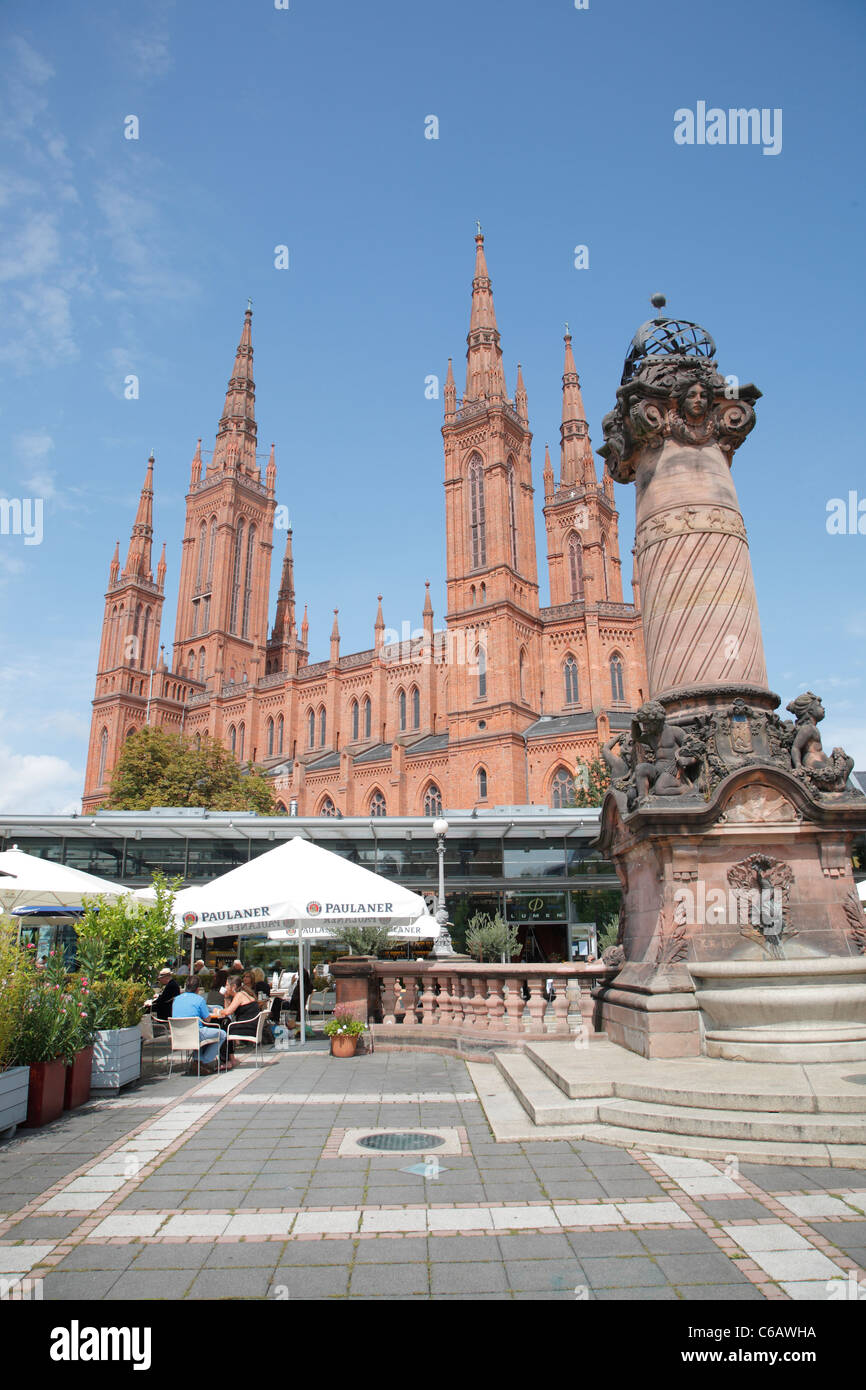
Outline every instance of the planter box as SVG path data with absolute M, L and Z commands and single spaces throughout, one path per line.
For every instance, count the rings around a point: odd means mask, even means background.
M 18 1124 L 23 1124 L 27 1115 L 29 1083 L 29 1066 L 10 1068 L 0 1072 L 0 1137 L 12 1138 Z
M 66 1062 L 62 1058 L 47 1062 L 31 1064 L 29 1068 L 29 1082 L 26 1127 L 40 1127 L 57 1119 L 62 1116 L 66 1075 Z
M 97 1031 L 94 1045 L 91 1075 L 91 1087 L 92 1091 L 117 1090 L 140 1076 L 142 1039 L 140 1025 L 129 1028 Z
M 67 1065 L 65 1085 L 64 1106 L 67 1110 L 77 1108 L 89 1099 L 91 1088 L 91 1077 L 93 1058 L 93 1046 L 81 1050 L 75 1056 L 72 1063 Z

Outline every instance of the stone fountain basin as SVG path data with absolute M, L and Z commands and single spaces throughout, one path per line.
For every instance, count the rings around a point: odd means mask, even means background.
M 704 1051 L 708 1055 L 732 1060 L 794 1062 L 866 1060 L 866 957 L 806 957 L 788 960 L 735 960 L 689 963 L 702 1022 Z

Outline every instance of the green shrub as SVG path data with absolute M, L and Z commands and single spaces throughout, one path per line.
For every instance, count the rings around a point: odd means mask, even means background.
M 176 936 L 172 915 L 173 897 L 180 880 L 169 883 L 161 872 L 153 875 L 153 885 L 157 899 L 155 904 L 142 903 L 128 895 L 113 903 L 101 898 L 85 901 L 85 914 L 76 928 L 78 940 L 78 959 L 84 973 L 94 980 L 102 976 L 148 984 L 174 952 Z
M 374 923 L 363 923 L 358 925 L 336 925 L 338 944 L 350 954 L 377 956 L 389 943 L 388 928 Z
M 480 961 L 501 962 L 504 956 L 505 963 L 510 962 L 513 957 L 520 954 L 521 948 L 518 942 L 518 928 L 507 923 L 498 913 L 491 917 L 480 912 L 471 917 L 466 933 L 466 953 Z

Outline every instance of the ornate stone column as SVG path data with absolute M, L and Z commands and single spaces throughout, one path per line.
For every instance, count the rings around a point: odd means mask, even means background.
M 617 407 L 604 419 L 605 444 L 601 451 L 615 480 L 636 485 L 636 559 L 640 579 L 650 698 L 663 702 L 668 712 L 704 709 L 739 696 L 760 707 L 774 709 L 779 699 L 768 690 L 762 639 L 745 525 L 731 474 L 732 455 L 755 425 L 754 403 L 762 394 L 752 385 L 735 386 L 716 369 L 713 340 L 698 326 L 661 318 L 645 324 L 636 337 L 617 396 Z

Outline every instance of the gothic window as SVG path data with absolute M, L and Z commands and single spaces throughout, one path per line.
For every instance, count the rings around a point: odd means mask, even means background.
M 581 601 L 584 597 L 583 558 L 582 553 L 582 542 L 576 534 L 572 533 L 569 538 L 567 551 L 568 555 L 568 569 L 571 595 L 572 601 Z
M 372 710 L 371 701 L 368 696 L 364 702 L 364 738 L 368 740 L 371 736 L 371 720 Z
M 575 797 L 575 787 L 574 778 L 567 768 L 561 766 L 556 770 L 551 783 L 551 798 L 554 809 L 564 809 L 573 805 Z
M 143 624 L 139 662 L 140 668 L 144 670 L 144 666 L 147 653 L 147 647 L 151 617 L 151 610 L 149 606 L 145 611 Z
M 326 739 L 326 712 L 324 706 L 320 708 L 319 715 L 319 738 L 320 746 L 324 746 Z
M 486 801 L 488 792 L 488 778 L 486 769 L 482 767 L 478 769 L 476 778 L 477 790 L 477 799 Z
M 336 808 L 334 803 L 330 796 L 326 796 L 322 802 L 319 814 L 325 817 L 336 817 Z
M 244 585 L 241 635 L 246 638 L 248 635 L 250 607 L 252 591 L 252 581 L 255 539 L 257 534 L 255 525 L 250 525 L 248 532 Z
M 109 739 L 107 729 L 103 728 L 100 739 L 100 746 L 99 763 L 97 781 L 97 785 L 101 786 L 104 782 Z
M 486 528 L 483 465 L 480 457 L 476 453 L 470 461 L 468 470 L 470 514 L 471 558 L 473 569 L 483 567 L 486 563 Z
M 606 601 L 609 597 L 608 568 L 607 547 L 606 538 L 602 535 L 601 544 L 601 551 L 603 594 Z
M 614 653 L 610 659 L 611 691 L 612 701 L 617 702 L 623 702 L 625 698 L 624 693 L 623 666 L 622 658 L 618 653 Z
M 470 606 L 476 606 L 476 588 L 473 584 L 470 588 Z
M 519 696 L 522 702 L 526 699 L 525 682 L 526 653 L 522 648 L 519 655 Z
M 242 555 L 245 523 L 242 517 L 238 522 L 235 543 L 233 564 L 229 627 L 230 632 L 237 632 L 242 572 Z
M 238 755 L 239 761 L 243 761 L 244 757 L 245 730 L 245 726 L 242 721 L 238 728 Z
M 267 756 L 273 756 L 274 752 L 274 721 L 270 717 L 267 722 L 266 731 L 266 736 Z
M 564 685 L 564 700 L 566 704 L 577 704 L 579 700 L 578 667 L 575 657 L 569 653 L 563 665 Z
M 277 754 L 281 756 L 283 752 L 284 734 L 284 717 L 280 715 L 277 721 Z
M 382 793 L 377 789 L 371 794 L 369 805 L 369 812 L 370 816 L 387 816 L 386 802 Z
M 487 674 L 486 647 L 482 645 L 477 648 L 476 654 L 478 682 L 478 699 L 486 699 L 487 695 Z
M 204 569 L 204 561 L 207 537 L 207 526 L 205 521 L 201 522 L 197 555 L 197 562 L 195 584 L 195 594 L 200 593 Z
M 360 735 L 359 730 L 359 706 L 358 701 L 353 699 L 351 703 L 351 718 L 352 738 L 353 742 L 359 740 Z
M 231 753 L 234 755 L 237 750 L 237 734 L 235 726 L 231 725 L 229 731 L 229 745 Z
M 401 689 L 398 693 L 397 701 L 398 705 L 398 719 L 400 732 L 406 731 L 406 710 L 407 704 L 405 691 Z
M 413 729 L 420 729 L 420 693 L 417 686 L 412 689 L 411 695 L 412 715 L 412 725 Z
M 231 666 L 229 674 L 229 683 L 234 685 L 235 681 L 235 668 Z
M 508 496 L 511 561 L 514 570 L 518 571 L 517 519 L 515 487 L 515 469 L 513 459 L 509 459 L 508 468 Z
M 215 517 L 211 519 L 210 528 L 210 536 L 208 556 L 206 584 L 207 589 L 211 589 L 213 575 L 217 525 Z
M 427 817 L 434 818 L 442 815 L 442 799 L 440 790 L 435 783 L 430 783 L 427 788 L 424 799 L 424 805 L 423 814 Z
M 194 650 L 190 650 L 188 657 L 188 670 L 190 679 L 194 676 L 196 654 Z
M 206 595 L 202 600 L 202 635 L 206 634 L 209 630 L 210 626 L 210 595 Z
M 315 744 L 315 715 L 314 710 L 310 709 L 307 716 L 308 734 L 308 744 L 309 748 L 313 748 Z
M 486 583 L 482 583 L 480 589 L 480 601 L 481 605 L 486 604 L 487 597 L 486 588 Z
M 198 679 L 203 685 L 205 682 L 206 655 L 205 650 L 202 646 L 199 653 L 199 666 Z

